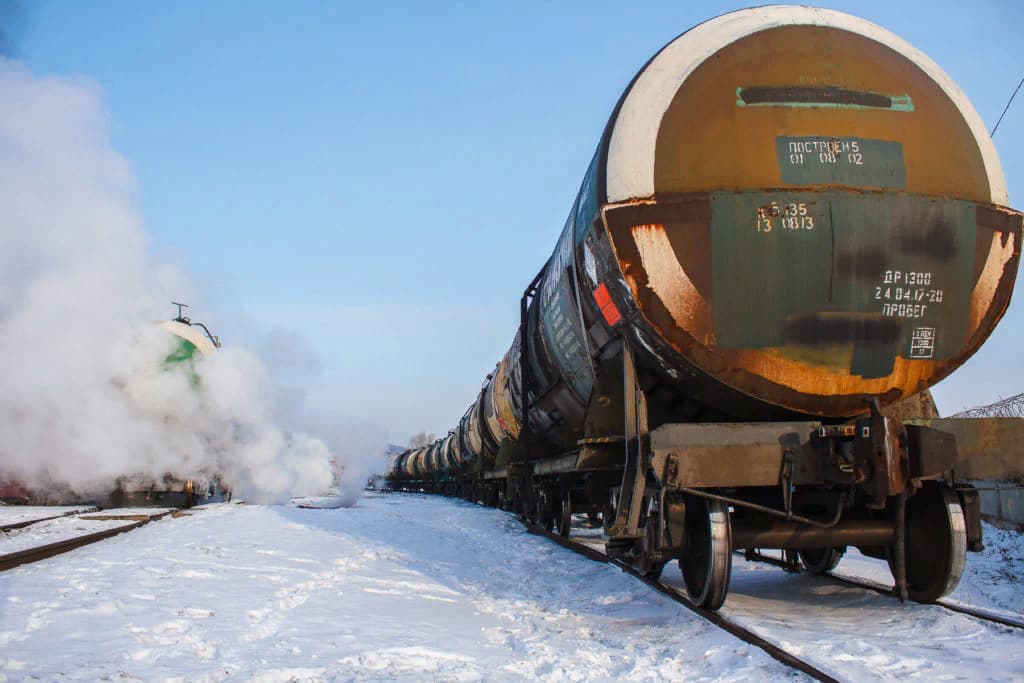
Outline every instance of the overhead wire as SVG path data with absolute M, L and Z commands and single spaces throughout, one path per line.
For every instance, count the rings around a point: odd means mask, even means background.
M 1023 77 L 1010 97 L 1008 101 L 991 132 L 990 137 L 994 137 L 995 133 L 1013 101 L 1019 91 L 1024 83 L 1024 77 Z

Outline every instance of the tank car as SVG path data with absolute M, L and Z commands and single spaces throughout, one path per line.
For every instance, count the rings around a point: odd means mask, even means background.
M 218 473 L 211 472 L 202 477 L 182 478 L 179 473 L 168 472 L 159 478 L 126 472 L 115 481 L 109 494 L 98 497 L 90 496 L 85 500 L 64 483 L 55 479 L 44 485 L 29 488 L 0 472 L 0 501 L 46 505 L 88 502 L 105 506 L 152 505 L 187 507 L 200 503 L 228 500 L 231 495 Z M 213 353 L 220 345 L 219 339 L 211 333 L 205 325 L 193 322 L 182 314 L 183 304 L 176 304 L 179 310 L 176 318 L 156 324 L 178 340 L 163 362 L 164 367 L 184 366 L 194 385 L 200 384 L 193 365 L 198 358 Z
M 136 505 L 156 505 L 180 507 L 188 507 L 205 502 L 216 502 L 230 499 L 231 493 L 217 472 L 210 472 L 201 477 L 181 478 L 180 473 L 169 472 L 159 479 L 128 473 L 118 479 L 107 503 L 115 506 Z M 176 345 L 164 362 L 165 367 L 184 366 L 194 385 L 198 386 L 200 381 L 193 364 L 200 358 L 214 353 L 221 345 L 218 337 L 212 334 L 205 324 L 193 321 L 182 313 L 186 304 L 174 303 L 178 308 L 178 315 L 173 319 L 160 322 L 159 326 L 177 339 Z
M 943 432 L 887 416 L 893 404 L 923 392 L 964 363 L 988 337 L 1008 306 L 1019 261 L 1023 215 L 1009 208 L 1005 179 L 992 141 L 968 99 L 938 65 L 900 37 L 870 22 L 837 11 L 793 6 L 769 6 L 731 12 L 698 25 L 666 45 L 636 75 L 618 102 L 606 126 L 552 255 L 523 294 L 520 330 L 454 433 L 465 457 L 453 471 L 466 497 L 515 510 L 531 521 L 568 533 L 572 511 L 602 512 L 608 552 L 655 576 L 676 559 L 694 603 L 716 609 L 726 600 L 733 550 L 783 549 L 787 564 L 822 573 L 833 567 L 848 546 L 889 561 L 900 597 L 931 602 L 956 587 L 968 551 L 982 548 L 977 495 L 954 477 L 958 463 L 955 439 Z

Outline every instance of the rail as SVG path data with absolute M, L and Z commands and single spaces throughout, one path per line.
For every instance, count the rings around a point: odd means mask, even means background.
M 117 527 L 14 552 L 0 555 L 0 571 L 5 571 L 16 567 L 50 558 L 112 537 L 127 532 L 134 530 L 151 522 L 172 514 L 172 510 L 142 519 L 137 519 L 130 524 Z
M 528 531 L 536 535 L 543 536 L 566 548 L 595 561 L 613 565 L 639 579 L 653 589 L 679 603 L 699 616 L 725 631 L 749 644 L 759 648 L 774 659 L 787 666 L 824 683 L 838 683 L 838 680 L 816 666 L 766 639 L 735 621 L 718 612 L 701 608 L 693 604 L 684 594 L 674 587 L 661 581 L 644 576 L 627 564 L 611 558 L 591 547 L 568 538 L 564 538 L 535 525 L 525 524 Z

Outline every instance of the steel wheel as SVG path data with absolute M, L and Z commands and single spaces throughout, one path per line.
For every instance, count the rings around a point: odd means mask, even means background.
M 716 611 L 724 602 L 729 588 L 732 555 L 731 526 L 727 504 L 722 502 L 690 495 L 686 503 L 686 548 L 684 556 L 678 561 L 689 597 L 696 605 Z
M 908 595 L 914 601 L 928 603 L 952 592 L 956 587 L 962 575 L 966 558 L 966 526 L 962 508 L 957 494 L 945 485 L 927 485 L 907 500 L 906 521 L 906 564 Z
M 536 496 L 535 501 L 535 523 L 546 531 L 552 531 L 555 523 L 555 516 L 551 508 L 548 492 L 542 489 Z
M 572 520 L 572 504 L 570 491 L 567 488 L 562 496 L 560 508 L 557 520 L 557 526 L 558 532 L 561 537 L 566 538 L 570 535 L 571 524 Z
M 833 547 L 831 548 L 813 548 L 803 549 L 799 551 L 799 557 L 806 570 L 814 574 L 823 574 L 830 571 L 836 567 L 844 554 L 846 549 L 845 547 Z

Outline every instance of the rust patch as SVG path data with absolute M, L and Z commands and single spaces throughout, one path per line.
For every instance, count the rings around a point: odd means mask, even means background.
M 647 285 L 660 300 L 678 326 L 689 331 L 693 336 L 706 345 L 714 344 L 713 322 L 711 307 L 708 301 L 699 291 L 684 267 L 670 241 L 664 223 L 635 225 L 631 231 L 648 281 Z
M 980 328 L 983 320 L 990 307 L 1000 305 L 1006 307 L 1010 300 L 1000 301 L 996 295 L 999 285 L 1005 278 L 1008 266 L 1016 266 L 1020 251 L 1016 234 L 1002 234 L 992 232 L 984 235 L 989 239 L 989 243 L 985 263 L 971 297 L 971 311 L 970 324 L 972 331 Z

